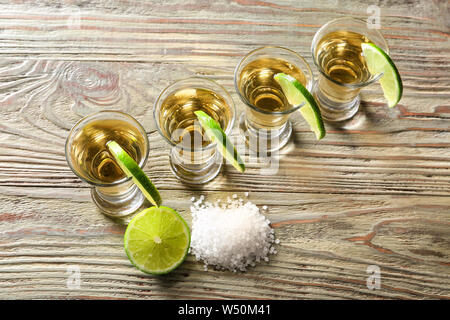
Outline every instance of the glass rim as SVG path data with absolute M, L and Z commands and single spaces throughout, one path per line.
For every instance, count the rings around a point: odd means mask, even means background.
M 316 45 L 320 39 L 318 39 L 319 32 L 333 24 L 337 22 L 344 21 L 351 21 L 368 25 L 365 21 L 357 18 L 351 17 L 341 17 L 329 21 L 320 27 L 315 34 L 312 41 L 311 46 L 311 52 L 314 63 L 321 75 L 322 75 L 327 79 L 336 84 L 342 86 L 355 89 L 358 88 L 362 88 L 375 82 L 379 80 L 383 75 L 383 73 L 372 75 L 370 79 L 366 81 L 358 83 L 353 84 L 345 83 L 340 82 L 328 76 L 323 70 L 317 61 L 315 54 Z M 367 30 L 373 30 L 382 40 L 383 44 L 388 52 L 389 48 L 386 40 L 382 34 L 378 29 L 369 29 L 366 27 Z
M 162 103 L 161 99 L 164 94 L 177 85 L 184 82 L 195 81 L 200 81 L 209 83 L 220 88 L 228 99 L 230 103 L 229 104 L 227 100 L 227 104 L 232 111 L 232 115 L 229 122 L 227 126 L 223 131 L 228 136 L 233 128 L 236 116 L 236 110 L 233 99 L 226 89 L 221 85 L 215 81 L 207 77 L 194 76 L 176 80 L 164 88 L 160 93 L 155 101 L 154 105 L 153 114 L 153 118 L 157 129 L 159 133 L 163 138 L 167 142 L 172 146 L 183 150 L 190 151 L 206 151 L 216 147 L 217 142 L 212 142 L 206 146 L 199 148 L 193 148 L 185 147 L 179 144 L 175 143 L 171 140 L 163 133 L 156 115 L 157 111 L 161 108 L 157 106 Z M 185 88 L 195 88 L 197 85 L 190 85 Z M 217 94 L 219 93 L 214 90 L 210 90 Z M 221 92 L 219 95 L 223 96 Z M 198 88 L 202 88 L 200 85 Z M 209 88 L 203 88 L 209 90 Z
M 148 160 L 149 152 L 149 142 L 147 134 L 145 129 L 139 121 L 132 116 L 124 112 L 116 110 L 102 110 L 90 114 L 80 119 L 72 126 L 66 139 L 65 146 L 65 154 L 66 160 L 70 168 L 75 175 L 83 181 L 89 184 L 93 185 L 97 187 L 110 187 L 115 186 L 129 181 L 133 178 L 126 176 L 116 181 L 109 183 L 98 183 L 87 179 L 79 174 L 74 168 L 70 159 L 68 149 L 69 145 L 69 141 L 76 128 L 79 128 L 82 123 L 101 114 L 118 114 L 125 117 L 134 122 L 133 124 L 137 126 L 142 132 L 144 137 L 144 142 L 146 147 L 146 151 L 140 162 L 138 164 L 141 169 L 145 166 Z
M 246 97 L 242 95 L 237 82 L 238 76 L 238 71 L 241 66 L 246 59 L 256 53 L 268 49 L 275 49 L 287 52 L 294 55 L 303 62 L 307 69 L 311 79 L 310 82 L 314 81 L 313 73 L 306 59 L 296 52 L 288 48 L 279 46 L 267 46 L 259 47 L 248 52 L 245 56 L 241 58 L 235 69 L 234 74 L 234 83 L 235 89 L 242 102 L 255 111 L 264 114 L 277 116 L 280 115 L 287 115 L 292 113 L 298 110 L 305 105 L 305 101 L 299 105 L 295 106 L 288 110 L 284 111 L 270 111 L 262 110 L 253 105 Z M 303 69 L 299 69 L 303 72 L 304 74 Z

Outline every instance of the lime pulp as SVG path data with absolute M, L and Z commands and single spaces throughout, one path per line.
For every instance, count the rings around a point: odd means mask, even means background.
M 179 266 L 186 259 L 190 245 L 190 233 L 189 228 L 184 219 L 174 210 L 167 207 L 161 206 L 146 209 L 137 214 L 128 225 L 124 238 L 124 246 L 126 254 L 133 265 L 140 270 L 149 274 L 159 275 L 169 273 Z

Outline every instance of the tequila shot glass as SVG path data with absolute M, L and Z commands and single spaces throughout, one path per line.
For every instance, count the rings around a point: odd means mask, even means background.
M 94 202 L 103 213 L 116 217 L 124 216 L 134 212 L 141 206 L 145 198 L 131 179 L 127 177 L 116 163 L 113 157 L 109 152 L 106 143 L 113 140 L 120 144 L 134 159 L 142 169 L 146 165 L 149 152 L 149 142 L 145 130 L 139 122 L 129 115 L 118 111 L 101 111 L 82 118 L 73 126 L 66 140 L 65 149 L 66 160 L 72 171 L 83 181 L 92 186 L 91 195 Z
M 323 119 L 329 122 L 336 122 L 348 120 L 358 112 L 360 104 L 360 90 L 378 80 L 383 74 L 373 75 L 369 72 L 362 54 L 361 43 L 366 42 L 372 42 L 389 54 L 388 44 L 380 32 L 376 29 L 370 29 L 366 21 L 350 18 L 340 18 L 327 23 L 318 30 L 313 39 L 311 49 L 314 62 L 319 71 L 319 77 L 313 90 L 313 94 L 319 105 Z
M 239 127 L 249 148 L 260 153 L 269 153 L 279 150 L 288 142 L 292 132 L 292 125 L 288 118 L 303 105 L 293 106 L 289 104 L 279 84 L 273 78 L 276 73 L 283 73 L 291 75 L 304 85 L 309 91 L 313 87 L 313 76 L 310 68 L 305 59 L 295 52 L 287 48 L 271 46 L 267 46 L 253 50 L 243 57 L 235 69 L 234 82 L 237 93 L 246 107 L 239 120 Z
M 224 88 L 215 82 L 205 78 L 194 77 L 177 81 L 162 90 L 155 103 L 154 112 L 154 119 L 158 130 L 161 135 L 171 146 L 169 160 L 171 171 L 180 181 L 190 184 L 204 184 L 217 176 L 221 168 L 223 161 L 222 155 L 216 151 L 216 144 L 210 141 L 201 127 L 194 112 L 201 109 L 219 123 L 226 134 L 230 135 L 235 119 L 235 108 L 232 98 Z

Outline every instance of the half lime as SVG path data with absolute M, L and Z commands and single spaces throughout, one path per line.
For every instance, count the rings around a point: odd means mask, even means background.
M 132 178 L 133 182 L 137 185 L 144 195 L 153 205 L 158 206 L 162 203 L 161 197 L 157 189 L 139 166 L 135 161 L 117 142 L 113 141 L 108 141 L 107 146 L 110 152 L 114 157 L 117 163 L 127 176 Z
M 379 47 L 372 43 L 362 43 L 361 46 L 362 50 L 369 72 L 374 75 L 382 73 L 383 74 L 378 80 L 382 88 L 384 95 L 388 102 L 388 107 L 393 107 L 398 104 L 402 96 L 403 90 L 402 81 L 398 70 L 390 57 Z
M 281 87 L 284 94 L 291 105 L 297 106 L 303 103 L 305 104 L 299 110 L 304 118 L 310 126 L 311 130 L 315 133 L 317 140 L 321 139 L 326 136 L 326 131 L 320 111 L 316 101 L 309 91 L 296 79 L 289 75 L 283 73 L 279 73 L 273 76 Z
M 218 151 L 240 172 L 243 173 L 245 170 L 245 165 L 239 154 L 234 146 L 221 127 L 216 121 L 203 111 L 199 110 L 194 112 L 206 134 L 211 141 L 216 143 Z
M 133 265 L 140 270 L 146 273 L 158 275 L 169 273 L 180 265 L 186 259 L 190 245 L 190 233 L 189 228 L 184 219 L 174 210 L 167 207 L 161 206 L 146 209 L 137 214 L 128 225 L 124 237 L 124 246 L 126 254 Z

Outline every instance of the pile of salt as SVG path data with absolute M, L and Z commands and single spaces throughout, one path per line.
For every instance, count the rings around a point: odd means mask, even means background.
M 218 200 L 215 204 L 207 202 L 203 204 L 204 196 L 201 196 L 199 200 L 191 199 L 194 203 L 191 209 L 193 219 L 192 226 L 190 252 L 199 260 L 203 260 L 206 271 L 209 264 L 219 269 L 234 271 L 246 271 L 247 266 L 254 266 L 262 260 L 269 261 L 268 254 L 277 254 L 273 244 L 280 242 L 274 238 L 274 232 L 270 225 L 270 221 L 261 214 L 258 207 L 250 202 L 245 202 L 234 194 L 232 199 L 228 198 L 226 203 L 222 203 Z

